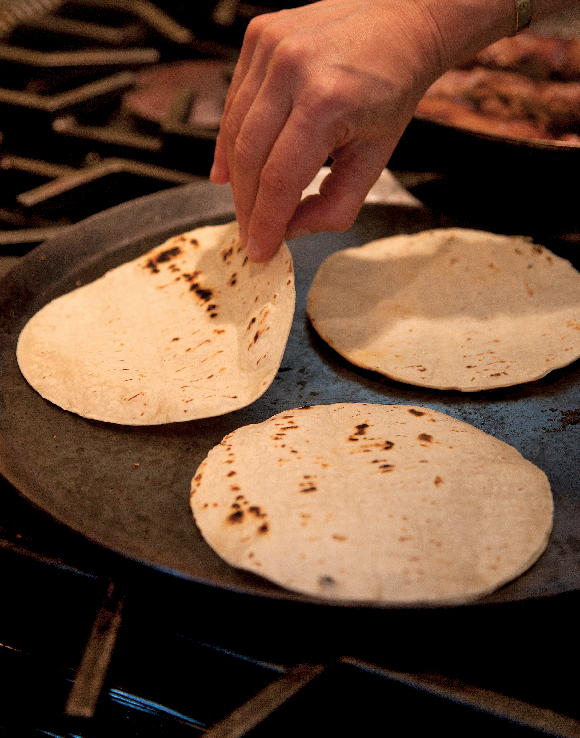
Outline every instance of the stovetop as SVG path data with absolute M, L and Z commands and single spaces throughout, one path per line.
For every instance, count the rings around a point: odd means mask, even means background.
M 447 735 L 536 735 L 579 736 L 580 716 L 575 665 L 579 654 L 576 633 L 580 603 L 579 592 L 508 605 L 417 611 L 346 610 L 261 599 L 187 582 L 127 561 L 98 547 L 35 510 L 3 481 L 1 543 L 3 605 L 0 617 L 0 658 L 6 679 L 0 715 L 1 734 L 14 736 L 181 735 L 347 735 L 376 727 L 417 736 L 443 725 Z
M 0 477 L 0 592 L 0 668 L 5 677 L 0 709 L 0 734 L 8 736 L 290 736 L 353 735 L 372 730 L 417 736 L 442 728 L 448 736 L 527 735 L 580 736 L 580 719 L 575 668 L 579 654 L 576 633 L 580 612 L 580 592 L 518 603 L 429 610 L 344 609 L 254 597 L 187 581 L 126 559 L 86 539 L 36 509 L 7 481 Z M 35 246 L 91 214 L 150 192 L 208 177 L 216 130 L 192 120 L 192 91 L 178 87 L 163 114 L 139 115 L 126 99 L 140 75 L 168 64 L 211 61 L 222 65 L 226 80 L 248 19 L 266 7 L 236 2 L 163 3 L 155 5 L 145 0 L 78 0 L 56 4 L 48 15 L 37 14 L 0 38 L 0 270 L 6 270 Z M 416 170 L 397 173 L 406 187 L 439 208 L 457 187 L 431 172 Z

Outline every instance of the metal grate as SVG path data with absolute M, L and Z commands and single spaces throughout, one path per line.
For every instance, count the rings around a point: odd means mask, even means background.
M 62 2 L 62 0 L 3 0 L 0 4 L 0 38 L 8 34 L 17 26 L 27 21 L 36 17 L 41 17 L 56 9 Z
M 580 610 L 580 593 L 507 606 L 429 611 L 332 610 L 244 596 L 188 582 L 129 563 L 79 537 L 28 506 L 6 482 L 2 487 L 4 505 L 0 538 L 0 586 L 4 597 L 0 617 L 0 669 L 7 676 L 0 713 L 0 736 L 50 735 L 59 737 L 107 735 L 142 736 L 206 736 L 216 738 L 351 735 L 380 732 L 418 736 L 439 727 L 448 736 L 496 736 L 510 738 L 545 735 L 572 738 L 580 737 L 580 714 L 574 673 L 568 671 L 580 655 L 575 632 Z

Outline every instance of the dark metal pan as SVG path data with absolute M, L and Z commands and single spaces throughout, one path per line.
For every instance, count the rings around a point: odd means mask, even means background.
M 505 233 L 532 235 L 541 242 L 547 238 L 580 231 L 577 172 L 580 164 L 580 146 L 556 142 L 504 138 L 433 121 L 416 116 L 407 127 L 388 165 L 393 171 L 428 172 L 438 175 L 439 181 L 421 186 L 413 191 L 421 201 L 460 222 L 467 221 L 473 226 Z
M 311 601 L 228 566 L 205 544 L 192 519 L 188 502 L 190 481 L 199 463 L 213 445 L 239 426 L 260 421 L 282 410 L 307 404 L 346 401 L 424 405 L 462 419 L 511 444 L 546 472 L 553 486 L 556 508 L 554 532 L 545 554 L 528 573 L 480 602 L 509 602 L 566 592 L 580 588 L 580 362 L 524 386 L 473 395 L 425 390 L 398 383 L 347 364 L 310 330 L 305 313 L 306 294 L 319 263 L 332 251 L 400 232 L 412 232 L 438 225 L 437 218 L 423 209 L 366 205 L 352 230 L 342 235 L 322 234 L 292 242 L 297 284 L 297 310 L 283 362 L 272 386 L 251 406 L 218 418 L 154 427 L 124 427 L 84 419 L 63 411 L 40 397 L 22 378 L 15 359 L 16 338 L 27 320 L 45 303 L 163 241 L 169 236 L 203 224 L 225 222 L 235 217 L 229 190 L 205 182 L 172 189 L 124 204 L 70 227 L 64 234 L 36 248 L 0 281 L 0 471 L 30 502 L 87 538 L 134 561 L 194 582 L 211 584 L 224 589 L 286 600 Z

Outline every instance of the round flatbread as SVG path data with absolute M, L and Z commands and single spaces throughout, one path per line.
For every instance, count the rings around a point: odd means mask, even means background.
M 444 605 L 469 602 L 493 591 L 528 569 L 545 549 L 552 526 L 553 502 L 547 476 L 509 445 L 465 423 L 438 412 L 420 407 L 347 403 L 286 410 L 261 423 L 243 427 L 226 436 L 201 463 L 191 485 L 191 506 L 197 525 L 209 545 L 231 565 L 252 571 L 288 589 L 336 601 L 353 601 L 395 606 Z
M 335 252 L 319 268 L 309 292 L 307 311 L 313 327 L 326 342 L 351 363 L 408 384 L 444 390 L 476 391 L 515 385 L 541 378 L 554 369 L 568 365 L 580 356 L 580 274 L 568 261 L 523 237 L 509 237 L 475 230 L 454 228 L 430 230 L 411 235 L 401 235 L 374 241 L 362 247 Z
M 262 395 L 273 381 L 283 356 L 294 313 L 295 294 L 292 258 L 286 245 L 265 265 L 250 262 L 241 246 L 236 222 L 218 226 L 207 226 L 175 237 L 144 255 L 109 271 L 101 278 L 53 300 L 32 317 L 20 334 L 16 354 L 24 378 L 46 399 L 67 410 L 88 418 L 120 424 L 139 425 L 170 423 L 220 415 L 248 405 Z

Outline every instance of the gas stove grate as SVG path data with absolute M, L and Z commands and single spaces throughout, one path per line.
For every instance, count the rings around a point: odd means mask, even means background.
M 88 541 L 80 546 L 88 557 L 72 567 L 50 554 L 60 546 L 40 546 L 38 556 L 31 556 L 31 541 L 21 550 L 7 528 L 3 532 L 2 590 L 11 606 L 2 610 L 0 662 L 3 673 L 10 675 L 0 716 L 0 734 L 13 736 L 46 735 L 61 737 L 107 735 L 142 736 L 202 736 L 220 738 L 350 735 L 380 731 L 419 736 L 438 727 L 453 738 L 466 735 L 520 738 L 544 735 L 572 738 L 580 736 L 579 714 L 567 715 L 555 704 L 536 704 L 516 692 L 527 663 L 516 669 L 515 693 L 488 687 L 480 663 L 476 684 L 461 678 L 459 665 L 450 658 L 447 671 L 400 668 L 401 644 L 415 630 L 415 615 L 398 613 L 394 621 L 384 612 L 383 640 L 362 646 L 339 626 L 344 642 L 331 638 L 324 644 L 318 639 L 326 618 L 314 621 L 315 637 L 307 636 L 313 622 L 291 618 L 295 630 L 288 630 L 288 623 L 271 616 L 267 601 L 250 606 L 237 596 L 190 583 L 175 582 L 171 576 L 125 566 L 114 558 L 104 566 Z M 575 703 L 573 678 L 547 672 L 543 642 L 528 643 L 530 650 L 539 649 L 537 679 L 554 681 L 556 693 L 562 697 L 561 683 L 569 685 L 568 706 Z M 497 624 L 488 612 L 480 619 L 470 614 L 471 625 L 487 624 L 490 640 Z M 580 597 L 568 598 L 564 604 L 573 620 L 580 606 Z M 426 657 L 410 648 L 409 666 L 418 658 L 430 666 L 433 653 Z M 496 683 L 506 662 L 491 658 Z M 534 625 L 543 623 L 544 603 L 538 603 Z M 417 632 L 417 650 L 422 651 L 427 638 Z M 121 583 L 114 586 L 107 575 L 113 569 Z M 507 662 L 520 656 L 515 648 L 505 654 Z M 445 639 L 451 632 L 438 628 L 434 635 Z M 35 695 L 35 711 L 29 709 L 31 693 Z M 453 610 L 446 615 L 453 627 Z M 399 626 L 408 620 L 408 632 Z M 556 650 L 562 645 L 550 637 Z M 463 638 L 474 637 L 466 630 Z

